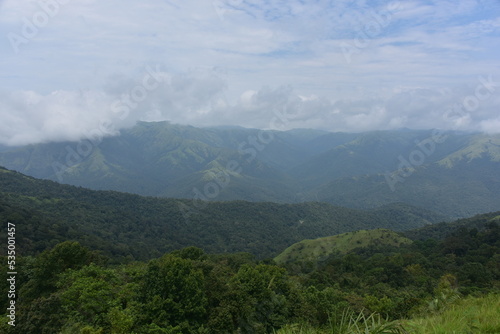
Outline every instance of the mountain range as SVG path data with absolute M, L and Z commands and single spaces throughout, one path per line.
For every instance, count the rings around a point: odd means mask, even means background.
M 1 147 L 0 152 L 0 165 L 31 176 L 98 190 L 113 190 L 157 197 L 171 197 L 188 199 L 187 208 L 193 213 L 207 201 L 243 200 L 257 202 L 296 203 L 310 201 L 324 202 L 353 208 L 372 209 L 393 203 L 400 203 L 425 208 L 450 218 L 458 218 L 500 209 L 500 135 L 430 130 L 412 130 L 376 131 L 361 133 L 336 133 L 307 129 L 298 129 L 287 131 L 262 130 L 237 127 L 198 128 L 161 122 L 139 122 L 133 128 L 122 130 L 118 135 L 101 138 L 96 137 L 78 142 L 48 143 L 18 147 Z

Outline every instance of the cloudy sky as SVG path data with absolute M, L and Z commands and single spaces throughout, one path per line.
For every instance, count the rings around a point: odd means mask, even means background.
M 230 125 L 268 129 L 315 128 L 333 131 L 360 131 L 404 128 L 435 128 L 500 132 L 500 0 L 465 0 L 353 1 L 331 0 L 119 0 L 0 0 L 0 144 L 14 145 L 63 140 L 77 140 L 97 131 L 111 134 L 140 120 L 151 121 L 167 120 L 176 123 L 199 126 Z

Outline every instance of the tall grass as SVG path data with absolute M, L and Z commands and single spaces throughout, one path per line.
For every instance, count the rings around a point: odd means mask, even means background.
M 338 319 L 335 317 L 331 317 L 327 328 L 321 329 L 315 329 L 308 325 L 301 324 L 303 325 L 296 324 L 286 326 L 278 331 L 277 334 L 404 334 L 409 333 L 403 329 L 403 328 L 399 322 L 393 321 L 390 322 L 382 318 L 379 314 L 373 313 L 366 315 L 363 311 L 357 314 L 353 311 L 347 308 Z
M 406 321 L 404 326 L 409 329 L 411 333 L 420 334 L 434 333 L 437 334 L 464 334 L 475 333 L 496 334 L 500 333 L 500 295 L 496 294 L 491 294 L 484 297 L 470 297 L 458 300 L 441 313 L 429 316 L 422 317 Z
M 357 314 L 351 310 L 346 310 L 340 315 L 331 317 L 329 324 L 326 328 L 314 328 L 307 324 L 299 324 L 287 325 L 274 334 L 404 334 L 473 334 L 477 333 L 486 334 L 500 334 L 500 294 L 491 294 L 483 297 L 469 297 L 456 300 L 439 313 L 434 312 L 408 320 L 394 321 L 387 321 L 375 313 L 366 315 L 362 312 Z
M 367 315 L 362 311 L 357 314 L 348 308 L 343 313 L 340 321 L 330 321 L 330 326 L 326 333 L 337 334 L 406 334 L 406 332 L 399 322 L 395 321 L 389 321 L 382 318 L 378 313 L 372 313 Z

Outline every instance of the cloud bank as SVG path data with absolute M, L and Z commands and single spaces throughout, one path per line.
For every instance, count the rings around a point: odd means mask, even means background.
M 89 132 L 96 131 L 111 135 L 139 120 L 156 121 L 162 120 L 199 126 L 238 125 L 247 127 L 288 129 L 297 127 L 318 128 L 333 131 L 363 131 L 402 128 L 435 128 L 499 132 L 500 32 L 500 3 L 495 0 L 425 1 L 340 1 L 316 0 L 305 3 L 298 0 L 224 0 L 179 2 L 147 0 L 139 2 L 130 0 L 50 0 L 30 1 L 2 0 L 0 7 L 0 143 L 10 145 L 81 139 Z M 157 76 L 144 81 L 150 67 L 157 72 Z
M 399 88 L 386 98 L 348 99 L 331 99 L 320 96 L 305 96 L 298 94 L 291 86 L 267 87 L 243 92 L 236 102 L 230 103 L 225 96 L 227 82 L 215 72 L 179 74 L 157 72 L 158 83 L 146 73 L 140 80 L 121 78 L 119 82 L 110 83 L 105 91 L 57 91 L 44 95 L 29 91 L 0 94 L 0 143 L 13 146 L 55 141 L 78 140 L 86 138 L 99 131 L 104 136 L 117 134 L 120 129 L 131 127 L 138 121 L 162 121 L 199 126 L 236 125 L 255 128 L 285 130 L 296 128 L 313 128 L 331 131 L 355 132 L 404 128 L 423 129 L 433 128 L 498 133 L 500 129 L 500 116 L 498 109 L 500 102 L 500 84 L 492 77 L 479 77 L 476 86 L 465 86 L 443 89 L 413 88 L 409 89 Z M 145 78 L 149 78 L 149 90 L 144 83 Z

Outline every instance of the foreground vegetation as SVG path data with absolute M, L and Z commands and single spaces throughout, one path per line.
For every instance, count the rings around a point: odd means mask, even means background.
M 246 253 L 211 255 L 194 246 L 175 251 L 148 262 L 134 262 L 112 265 L 108 258 L 75 242 L 63 242 L 35 257 L 18 258 L 18 292 L 15 329 L 2 322 L 1 333 L 103 333 L 332 333 L 481 333 L 498 333 L 500 329 L 498 320 L 500 276 L 500 228 L 493 218 L 481 229 L 460 228 L 442 240 L 428 239 L 398 246 L 378 245 L 356 249 L 346 254 L 335 254 L 320 262 L 298 261 L 279 266 L 271 260 L 258 260 Z M 0 277 L 2 291 L 8 291 L 6 277 Z M 1 299 L 1 308 L 6 310 L 7 300 Z
M 492 294 L 482 297 L 469 297 L 461 299 L 450 305 L 440 313 L 429 315 L 425 317 L 416 318 L 405 322 L 405 326 L 413 333 L 417 334 L 434 333 L 492 333 L 490 334 L 500 333 L 500 295 L 496 294 Z
M 452 333 L 459 334 L 469 334 L 473 333 L 494 334 L 500 333 L 500 294 L 490 294 L 479 297 L 470 296 L 456 301 L 447 305 L 446 309 L 439 312 L 428 310 L 428 314 L 408 320 L 398 320 L 388 321 L 376 313 L 372 313 L 367 316 L 361 311 L 358 315 L 351 310 L 344 311 L 339 321 L 332 321 L 323 328 L 315 328 L 307 324 L 295 324 L 287 325 L 273 333 L 280 334 L 365 334 L 369 333 L 386 334 L 406 333 L 417 334 L 448 334 Z

